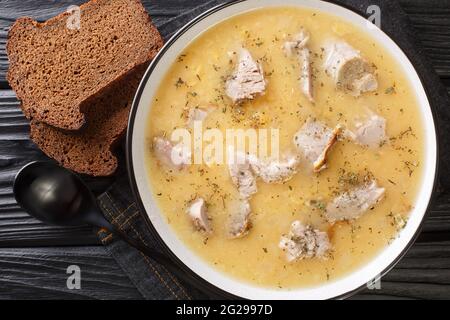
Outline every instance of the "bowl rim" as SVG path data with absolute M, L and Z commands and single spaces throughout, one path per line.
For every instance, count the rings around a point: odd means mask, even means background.
M 128 121 L 126 137 L 126 154 L 127 170 L 130 186 L 138 207 L 140 216 L 144 218 L 147 228 L 166 254 L 185 272 L 195 281 L 199 288 L 213 297 L 232 299 L 243 299 L 243 298 L 222 289 L 200 276 L 190 268 L 170 249 L 154 226 L 147 213 L 136 180 L 132 157 L 132 140 L 135 120 L 140 101 L 146 85 L 154 69 L 165 53 L 180 37 L 195 25 L 207 17 L 223 9 L 249 0 L 232 0 L 232 1 L 219 4 L 205 11 L 192 19 L 171 36 L 152 61 L 148 67 L 139 85 L 133 100 Z M 433 122 L 436 154 L 434 164 L 435 171 L 429 200 L 419 224 L 413 235 L 403 249 L 389 265 L 380 272 L 380 277 L 384 277 L 405 255 L 415 242 L 422 230 L 425 219 L 437 195 L 440 145 L 437 122 L 436 113 L 430 102 L 429 96 L 429 90 L 424 84 L 423 76 L 416 70 L 410 59 L 410 55 L 403 50 L 392 38 L 381 29 L 378 30 L 392 41 L 405 56 L 417 75 L 421 86 L 427 99 Z M 347 299 L 365 288 L 364 284 L 354 289 L 346 292 L 342 294 L 331 297 L 330 299 Z M 360 12 L 346 4 L 325 1 L 329 4 L 346 9 L 359 16 L 365 18 Z M 282 7 L 284 3 L 279 3 L 278 6 Z M 234 16 L 241 14 L 237 13 Z

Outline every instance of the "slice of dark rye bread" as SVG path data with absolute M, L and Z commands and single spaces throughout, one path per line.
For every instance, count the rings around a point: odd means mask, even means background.
M 23 111 L 27 118 L 50 124 L 56 127 L 72 130 L 80 129 L 85 122 L 84 112 L 95 105 L 82 103 L 93 96 L 100 95 L 112 85 L 121 80 L 125 75 L 136 67 L 151 60 L 162 46 L 163 41 L 158 31 L 153 25 L 149 16 L 139 0 L 92 0 L 80 6 L 81 17 L 79 30 L 67 27 L 68 19 L 74 18 L 68 13 L 63 13 L 41 24 L 27 17 L 18 19 L 11 28 L 8 34 L 7 51 L 10 63 L 7 79 L 21 101 Z
M 108 176 L 115 172 L 118 162 L 112 151 L 120 138 L 126 130 L 129 113 L 133 98 L 146 67 L 143 65 L 124 78 L 114 83 L 103 95 L 93 98 L 90 102 L 90 106 L 86 110 L 86 116 L 87 124 L 82 129 L 77 131 L 60 129 L 35 120 L 31 121 L 30 137 L 44 153 L 58 161 L 61 165 L 76 172 L 96 176 Z

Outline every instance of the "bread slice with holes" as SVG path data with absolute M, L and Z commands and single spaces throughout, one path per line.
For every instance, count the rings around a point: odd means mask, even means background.
M 63 13 L 42 23 L 37 22 L 27 17 L 18 19 L 12 26 L 8 34 L 7 51 L 10 64 L 7 79 L 21 101 L 24 114 L 30 119 L 68 130 L 79 130 L 86 121 L 84 113 L 89 113 L 90 109 L 98 105 L 83 103 L 88 99 L 102 94 L 138 66 L 148 62 L 154 57 L 163 44 L 162 38 L 152 23 L 151 19 L 139 0 L 92 0 L 80 6 L 79 13 L 79 30 L 76 23 L 77 9 L 70 13 Z
M 116 81 L 103 95 L 91 99 L 86 110 L 86 126 L 77 131 L 60 129 L 36 120 L 31 121 L 30 137 L 46 155 L 56 160 L 63 166 L 76 172 L 96 176 L 108 176 L 114 173 L 118 165 L 117 159 L 112 152 L 127 128 L 128 117 L 134 95 L 147 65 L 143 65 L 120 81 Z

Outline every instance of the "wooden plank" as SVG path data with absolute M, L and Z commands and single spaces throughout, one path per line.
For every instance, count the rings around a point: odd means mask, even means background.
M 383 278 L 381 280 L 381 290 L 373 290 L 366 289 L 359 295 L 354 298 L 368 298 L 372 299 L 374 295 L 384 298 L 431 299 L 450 299 L 450 251 L 449 246 L 450 242 L 436 243 L 416 244 L 405 257 L 400 261 L 398 265 Z
M 143 298 L 112 257 L 106 251 L 102 246 L 97 247 L 59 247 L 24 249 L 0 249 L 0 299 L 138 299 Z M 68 289 L 66 283 L 68 275 L 66 271 L 69 265 L 76 265 L 80 267 L 81 273 L 81 290 Z
M 417 31 L 416 34 L 423 46 L 427 55 L 429 56 L 438 74 L 442 77 L 450 77 L 450 18 L 450 0 L 433 0 L 429 1 L 419 0 L 402 0 L 400 3 L 410 19 L 413 26 Z
M 31 217 L 17 206 L 5 207 L 0 208 L 0 247 L 22 247 L 45 246 L 50 244 L 55 246 L 60 245 L 90 245 L 99 243 L 91 227 L 69 227 L 51 226 L 41 222 Z
M 27 299 L 31 298 L 48 299 L 74 299 L 78 298 L 99 299 L 138 299 L 140 295 L 120 268 L 102 247 L 51 247 L 47 248 L 24 248 L 19 251 L 15 249 L 0 249 L 0 299 Z M 380 298 L 425 299 L 435 299 L 450 298 L 450 241 L 437 244 L 417 244 L 406 256 L 389 274 L 381 279 L 381 290 L 372 290 L 366 289 L 353 299 Z M 70 290 L 66 288 L 67 267 L 73 264 L 78 265 L 81 270 L 82 286 L 81 290 Z

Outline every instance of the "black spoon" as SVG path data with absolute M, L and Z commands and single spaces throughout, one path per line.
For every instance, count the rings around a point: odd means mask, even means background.
M 93 195 L 81 179 L 70 171 L 50 162 L 35 161 L 28 164 L 19 171 L 15 178 L 13 189 L 16 200 L 29 214 L 44 222 L 57 225 L 92 225 L 106 229 L 119 237 L 130 245 L 162 265 L 179 278 L 198 288 L 200 283 L 194 276 L 185 272 L 169 258 L 156 250 L 135 241 L 126 235 L 105 219 L 99 208 Z M 203 287 L 203 291 L 210 291 Z

